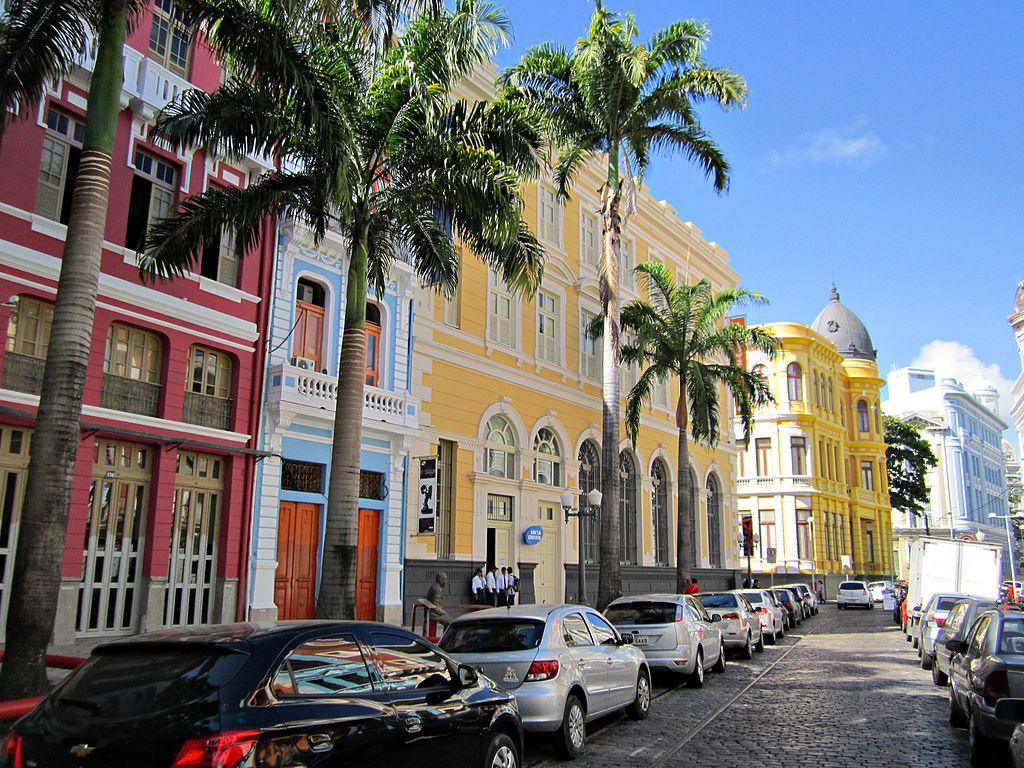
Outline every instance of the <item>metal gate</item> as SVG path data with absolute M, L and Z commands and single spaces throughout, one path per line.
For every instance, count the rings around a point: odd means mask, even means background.
M 29 446 L 31 431 L 6 425 L 0 428 L 0 633 L 4 633 L 10 593 L 10 583 L 12 575 L 17 534 L 24 495 L 29 457 Z

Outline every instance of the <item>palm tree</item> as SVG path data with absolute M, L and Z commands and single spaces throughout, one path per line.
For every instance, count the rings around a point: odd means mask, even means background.
M 677 461 L 677 536 L 676 567 L 677 591 L 681 592 L 692 572 L 691 554 L 694 510 L 690 508 L 689 436 L 697 443 L 713 447 L 719 440 L 721 415 L 720 397 L 724 387 L 734 397 L 738 416 L 743 426 L 743 441 L 747 443 L 755 409 L 772 401 L 769 385 L 761 376 L 744 368 L 741 356 L 744 349 L 756 349 L 773 358 L 781 344 L 771 331 L 727 321 L 734 308 L 752 303 L 766 303 L 762 295 L 740 288 L 716 291 L 705 278 L 694 284 L 676 283 L 667 266 L 652 261 L 636 268 L 646 286 L 650 301 L 630 301 L 622 310 L 622 328 L 635 336 L 622 350 L 625 365 L 647 366 L 627 398 L 625 418 L 629 438 L 635 443 L 644 406 L 649 404 L 655 385 L 676 376 L 679 382 L 676 415 L 678 434 Z
M 600 295 L 603 319 L 602 506 L 598 606 L 603 606 L 621 594 L 618 459 L 621 414 L 619 385 L 620 349 L 619 304 L 620 239 L 624 213 L 629 213 L 638 179 L 643 175 L 653 152 L 679 153 L 698 164 L 720 193 L 728 187 L 729 166 L 720 150 L 702 127 L 694 110 L 697 104 L 712 101 L 727 109 L 744 105 L 747 91 L 743 78 L 730 70 L 708 66 L 703 56 L 710 32 L 704 23 L 693 20 L 679 21 L 655 33 L 646 44 L 640 43 L 634 18 L 609 12 L 599 0 L 586 37 L 579 40 L 573 52 L 548 44 L 529 49 L 519 63 L 502 74 L 508 100 L 525 103 L 543 114 L 550 141 L 558 155 L 553 168 L 560 198 L 567 199 L 574 179 L 585 162 L 601 156 L 607 164 L 601 207 L 603 239 L 600 266 Z
M 284 78 L 284 69 L 246 59 L 252 33 L 242 29 L 227 35 L 222 15 L 196 8 L 213 41 L 231 60 L 231 79 L 216 93 L 188 92 L 158 117 L 156 132 L 176 146 L 196 146 L 234 158 L 249 152 L 275 152 L 282 167 L 243 190 L 212 190 L 184 202 L 181 211 L 152 227 L 142 262 L 146 273 L 166 278 L 190 269 L 203 247 L 228 226 L 237 233 L 240 245 L 254 240 L 266 215 L 281 214 L 305 222 L 318 241 L 329 228 L 339 228 L 349 240 L 345 311 L 321 579 L 316 612 L 320 618 L 352 617 L 355 605 L 355 566 L 362 412 L 364 408 L 366 299 L 370 290 L 382 296 L 393 261 L 406 258 L 426 282 L 452 293 L 458 280 L 457 238 L 519 291 L 532 292 L 540 281 L 543 253 L 521 218 L 521 176 L 535 172 L 541 137 L 529 112 L 511 104 L 471 104 L 451 98 L 451 88 L 492 54 L 508 33 L 508 17 L 485 0 L 457 0 L 451 10 L 432 6 L 405 20 L 400 32 L 368 46 L 363 23 L 345 11 L 326 18 L 298 6 L 279 20 L 306 37 L 294 52 L 299 66 L 317 74 L 313 91 L 266 87 Z
M 34 114 L 47 85 L 71 72 L 92 33 L 99 44 L 91 81 L 82 155 L 74 188 L 30 458 L 8 608 L 5 660 L 0 674 L 0 697 L 11 698 L 42 692 L 47 688 L 45 654 L 55 621 L 73 472 L 79 441 L 80 415 L 92 334 L 108 200 L 111 160 L 122 91 L 122 56 L 125 37 L 132 21 L 146 4 L 145 0 L 25 0 L 8 4 L 9 11 L 0 22 L 0 138 L 12 111 L 24 117 Z

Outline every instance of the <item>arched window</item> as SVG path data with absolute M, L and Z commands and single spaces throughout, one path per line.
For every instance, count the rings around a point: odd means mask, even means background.
M 814 392 L 815 405 L 820 407 L 821 403 L 820 398 L 819 385 L 819 381 L 817 372 L 813 370 L 812 375 L 813 388 Z
M 699 551 L 698 542 L 699 532 L 698 479 L 696 474 L 692 468 L 689 471 L 689 491 L 691 530 L 691 540 L 690 545 L 691 565 L 695 568 L 698 564 L 698 557 Z
M 834 395 L 833 382 L 832 378 L 829 378 L 828 383 L 828 403 L 830 412 L 835 413 L 835 406 Z
M 620 500 L 620 562 L 625 565 L 636 565 L 638 560 L 637 553 L 637 472 L 634 460 L 628 452 L 622 451 L 619 458 Z
M 366 306 L 366 322 L 365 326 L 366 336 L 366 385 L 378 387 L 380 378 L 381 338 L 381 332 L 382 328 L 380 307 L 376 303 L 368 302 Z
M 579 477 L 579 486 L 581 493 L 581 497 L 586 497 L 591 490 L 599 489 L 601 484 L 600 469 L 600 452 L 594 441 L 586 440 L 581 447 L 578 456 L 580 462 Z M 584 538 L 584 563 L 598 563 L 598 525 L 597 518 L 593 516 L 587 516 L 579 519 L 583 526 Z
M 664 461 L 659 458 L 654 461 L 651 467 L 652 497 L 652 520 L 654 528 L 654 537 L 656 562 L 660 565 L 669 565 L 671 556 L 669 516 L 668 473 Z
M 787 385 L 788 397 L 790 401 L 803 401 L 802 370 L 800 364 L 793 362 L 787 368 Z
M 868 404 L 866 400 L 862 399 L 857 402 L 857 415 L 858 431 L 864 433 L 869 433 L 871 430 Z
M 765 365 L 760 364 L 753 366 L 752 371 L 765 385 L 770 391 L 770 383 L 766 373 Z
M 487 422 L 486 453 L 486 473 L 491 476 L 509 479 L 515 479 L 515 451 L 516 445 L 514 431 L 506 418 L 500 415 L 494 415 Z
M 534 460 L 534 480 L 540 483 L 560 487 L 562 483 L 561 458 L 560 449 L 556 435 L 549 428 L 541 428 L 534 439 L 533 450 L 537 455 Z
M 190 362 L 187 376 L 183 415 L 183 420 L 188 423 L 213 427 L 219 429 L 229 429 L 231 400 L 232 366 L 230 358 L 223 352 L 196 345 L 190 348 Z
M 712 568 L 722 568 L 721 525 L 721 494 L 720 485 L 716 475 L 712 474 L 708 477 L 707 486 L 708 497 L 707 504 L 707 524 L 709 555 L 709 563 Z
M 323 285 L 307 278 L 299 278 L 296 287 L 295 316 L 295 326 L 293 332 L 293 355 L 298 359 L 312 361 L 313 369 L 319 371 L 324 368 L 323 349 L 326 308 L 326 293 Z
M 101 397 L 101 407 L 152 416 L 158 415 L 161 387 L 163 342 L 159 336 L 144 329 L 112 322 L 108 330 L 104 363 L 104 373 Z

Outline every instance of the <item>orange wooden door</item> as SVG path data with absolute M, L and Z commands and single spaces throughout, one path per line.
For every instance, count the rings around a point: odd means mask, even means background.
M 375 510 L 360 509 L 358 521 L 356 576 L 356 620 L 376 620 L 377 598 L 377 577 L 379 554 L 379 513 Z
M 278 530 L 277 568 L 275 582 L 275 601 L 280 619 L 309 619 L 314 617 L 318 551 L 320 506 L 315 504 L 290 502 L 280 502 Z
M 366 384 L 372 386 L 378 386 L 380 369 L 380 341 L 381 329 L 380 325 L 370 322 L 366 322 Z
M 322 369 L 323 332 L 325 321 L 325 308 L 301 300 L 296 302 L 297 321 L 294 331 L 294 339 L 293 354 L 297 357 L 301 357 L 314 360 L 317 371 Z

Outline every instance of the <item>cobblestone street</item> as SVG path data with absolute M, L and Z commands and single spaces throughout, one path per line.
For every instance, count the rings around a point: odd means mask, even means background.
M 917 656 L 885 611 L 843 611 L 829 605 L 775 647 L 769 646 L 750 663 L 731 659 L 725 675 L 710 675 L 702 691 L 679 687 L 676 681 L 662 680 L 649 720 L 638 723 L 619 718 L 595 724 L 583 763 L 603 766 L 647 766 L 708 765 L 717 768 L 749 768 L 752 764 L 782 767 L 827 765 L 831 768 L 896 766 L 939 768 L 968 765 L 965 734 L 947 726 L 947 689 L 933 686 L 929 673 L 919 669 Z M 555 760 L 544 743 L 529 743 L 533 766 Z

